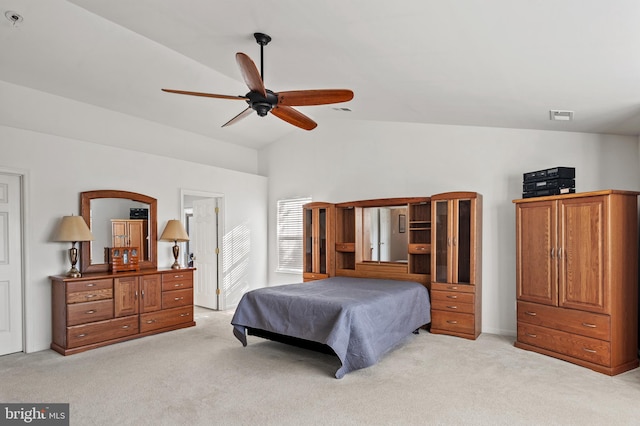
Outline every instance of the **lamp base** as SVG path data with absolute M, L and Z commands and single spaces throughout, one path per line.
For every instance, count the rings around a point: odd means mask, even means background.
M 179 246 L 177 243 L 177 241 L 175 241 L 173 246 L 172 249 L 174 257 L 174 262 L 172 266 L 170 267 L 173 269 L 181 269 L 181 266 L 179 262 L 178 263 L 179 253 Z
M 67 272 L 66 276 L 69 277 L 78 278 L 82 276 L 82 275 L 78 269 L 74 267 L 73 267 Z
M 69 257 L 71 264 L 71 269 L 65 274 L 69 277 L 72 277 L 77 278 L 81 277 L 81 273 L 80 272 L 76 267 L 77 262 L 78 258 L 78 251 L 76 247 L 75 249 L 75 242 L 73 242 L 72 247 L 69 251 Z

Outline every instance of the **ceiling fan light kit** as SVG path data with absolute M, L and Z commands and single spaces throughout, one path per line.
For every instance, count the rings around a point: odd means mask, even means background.
M 251 58 L 242 52 L 236 53 L 236 61 L 240 69 L 242 76 L 250 91 L 243 96 L 233 96 L 171 89 L 161 89 L 166 92 L 187 95 L 208 97 L 232 100 L 245 100 L 248 105 L 246 109 L 221 126 L 226 127 L 239 121 L 249 115 L 251 111 L 256 111 L 258 116 L 263 117 L 271 113 L 282 120 L 305 130 L 311 130 L 318 126 L 316 122 L 292 107 L 297 106 L 306 106 L 332 104 L 350 101 L 353 97 L 353 91 L 346 89 L 323 89 L 274 92 L 265 88 L 263 68 L 264 63 L 263 52 L 264 47 L 272 40 L 270 36 L 263 33 L 255 32 L 254 36 L 260 47 L 260 72 Z

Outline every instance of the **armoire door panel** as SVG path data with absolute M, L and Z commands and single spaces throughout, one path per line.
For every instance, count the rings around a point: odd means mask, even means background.
M 564 200 L 561 205 L 561 214 L 563 226 L 561 230 L 560 277 L 560 287 L 559 302 L 560 306 L 592 311 L 601 312 L 605 310 L 604 281 L 604 244 L 606 240 L 604 224 L 607 223 L 604 197 L 589 197 L 584 199 Z
M 556 232 L 556 201 L 551 201 L 531 203 L 517 205 L 517 255 L 518 259 L 517 266 L 517 296 L 519 300 L 529 301 L 551 305 L 557 305 L 557 264 L 556 257 L 557 253 Z

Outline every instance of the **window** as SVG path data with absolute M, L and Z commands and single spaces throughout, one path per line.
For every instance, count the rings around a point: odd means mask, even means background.
M 302 273 L 303 265 L 303 211 L 302 206 L 307 203 L 311 202 L 311 197 L 302 198 L 286 199 L 277 201 L 277 245 L 278 263 L 277 272 L 298 273 Z

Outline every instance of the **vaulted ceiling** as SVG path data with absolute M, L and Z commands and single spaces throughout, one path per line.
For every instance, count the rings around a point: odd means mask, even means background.
M 288 135 L 305 132 L 273 116 L 259 117 L 255 114 L 229 127 L 220 126 L 247 107 L 243 101 L 193 97 L 164 93 L 159 89 L 168 88 L 242 96 L 248 91 L 235 60 L 235 52 L 246 52 L 260 68 L 260 49 L 252 33 L 267 32 L 273 39 L 264 49 L 264 78 L 266 87 L 274 91 L 349 87 L 356 96 L 348 103 L 298 108 L 323 126 L 331 126 L 343 120 L 363 120 L 484 126 L 640 135 L 640 2 L 636 0 L 455 0 L 405 0 L 398 2 L 363 0 L 234 0 L 222 1 L 200 0 L 0 0 L 0 80 L 31 88 L 248 147 L 259 148 Z M 550 121 L 549 110 L 574 111 L 574 121 Z M 17 12 L 23 19 L 17 23 L 4 16 L 7 11 Z

